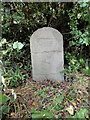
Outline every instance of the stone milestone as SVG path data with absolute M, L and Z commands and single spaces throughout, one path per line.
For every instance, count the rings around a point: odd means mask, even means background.
M 42 80 L 48 80 L 59 81 L 63 81 L 64 79 L 63 71 L 64 67 L 64 63 L 63 46 L 63 37 L 61 33 L 57 30 L 53 28 L 49 27 L 44 27 L 42 28 L 41 28 L 35 31 L 32 35 L 30 39 L 31 58 L 32 66 L 32 76 L 33 80 L 37 80 L 35 81 Z

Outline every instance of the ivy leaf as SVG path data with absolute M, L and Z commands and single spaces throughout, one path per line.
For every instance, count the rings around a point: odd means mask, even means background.
M 23 48 L 24 45 L 20 42 L 19 41 L 18 46 L 19 50 Z
M 18 49 L 18 50 L 22 49 L 24 45 L 20 42 L 16 41 L 15 43 L 14 41 L 13 47 L 14 49 Z
M 1 41 L 1 43 L 2 45 L 6 43 L 7 42 L 5 38 L 4 37 Z
M 18 41 L 16 41 L 15 43 L 14 41 L 13 48 L 16 49 L 17 49 L 18 45 Z

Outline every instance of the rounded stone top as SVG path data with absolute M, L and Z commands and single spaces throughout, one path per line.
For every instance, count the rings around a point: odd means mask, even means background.
M 30 39 L 30 48 L 33 53 L 43 52 L 47 52 L 48 50 L 48 52 L 63 51 L 63 37 L 61 33 L 57 30 L 53 28 L 49 27 L 44 27 L 42 28 L 41 28 L 35 31 L 32 35 Z
M 57 30 L 53 28 L 49 27 L 42 27 L 44 28 L 40 28 L 33 33 L 31 37 L 31 41 L 33 37 L 34 38 L 36 38 L 39 39 L 37 38 L 42 39 L 54 39 L 52 38 L 57 39 L 59 39 L 63 37 L 61 33 Z

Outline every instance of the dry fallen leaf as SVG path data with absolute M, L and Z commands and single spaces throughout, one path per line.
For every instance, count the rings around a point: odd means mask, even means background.
M 77 107 L 77 101 L 73 101 L 71 102 L 76 109 Z
M 74 114 L 74 109 L 72 105 L 70 105 L 70 106 L 65 109 L 71 114 L 69 115 L 72 115 Z
M 60 80 L 58 80 L 59 85 L 60 84 Z
M 90 101 L 90 96 L 88 96 L 88 100 Z
M 34 102 L 33 101 L 32 106 L 35 106 L 37 104 Z
M 12 111 L 11 116 L 14 116 L 16 114 L 13 112 Z
M 83 97 L 83 92 L 79 90 L 77 93 L 77 100 L 80 104 Z
M 64 97 L 66 97 L 66 93 L 64 91 Z
M 26 102 L 29 104 L 27 105 L 31 105 L 31 100 L 30 100 Z

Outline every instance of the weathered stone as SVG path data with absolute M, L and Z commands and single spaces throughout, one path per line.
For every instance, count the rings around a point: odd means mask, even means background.
M 56 81 L 62 81 L 64 80 L 63 73 L 61 73 L 63 70 L 64 65 L 63 50 L 63 37 L 61 33 L 55 29 L 53 28 L 48 27 L 44 27 L 44 28 L 39 29 L 36 31 L 35 31 L 31 37 L 30 42 L 31 54 L 32 68 L 32 72 L 33 80 L 46 80 L 48 79 Z

